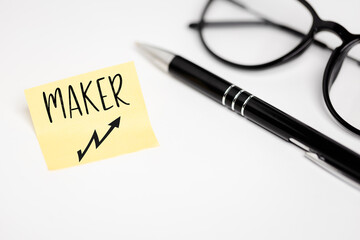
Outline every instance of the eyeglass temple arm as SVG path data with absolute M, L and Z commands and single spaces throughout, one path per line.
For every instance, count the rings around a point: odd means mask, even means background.
M 245 26 L 243 27 L 252 26 L 261 26 L 265 25 L 277 28 L 284 31 L 292 34 L 293 35 L 300 37 L 305 37 L 305 34 L 302 33 L 298 31 L 287 26 L 275 23 L 265 20 L 261 21 L 220 21 L 202 22 L 203 26 L 212 27 L 218 27 L 239 26 Z M 321 48 L 333 51 L 334 49 L 329 47 L 329 46 L 322 42 L 318 40 L 314 39 L 313 43 Z M 199 29 L 200 25 L 200 23 L 194 22 L 195 23 L 190 23 L 189 26 L 192 29 Z M 360 66 L 360 61 L 350 56 L 347 56 L 347 58 L 355 62 Z

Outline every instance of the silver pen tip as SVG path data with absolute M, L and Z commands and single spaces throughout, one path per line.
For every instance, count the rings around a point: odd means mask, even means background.
M 135 42 L 135 43 L 135 44 L 148 59 L 154 64 L 161 69 L 166 72 L 168 72 L 168 69 L 171 62 L 176 55 L 172 53 L 162 49 L 146 44 L 137 42 Z

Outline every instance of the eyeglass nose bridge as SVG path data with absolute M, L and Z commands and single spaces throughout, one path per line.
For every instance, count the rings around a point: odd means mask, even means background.
M 360 136 L 360 130 L 356 128 L 340 116 L 335 109 L 329 96 L 330 90 L 338 75 L 342 67 L 344 61 L 348 53 L 353 46 L 360 43 L 360 35 L 354 35 L 347 31 L 344 27 L 337 23 L 329 21 L 324 21 L 318 18 L 315 18 L 313 27 L 314 35 L 319 32 L 325 31 L 330 32 L 338 36 L 341 40 L 342 44 L 335 49 L 334 49 L 326 66 L 323 78 L 323 85 L 322 87 L 324 100 L 327 107 L 333 117 L 343 126 L 347 129 L 356 134 Z M 360 65 L 359 61 L 350 57 L 351 60 L 354 60 Z
M 315 35 L 317 33 L 324 31 L 330 32 L 338 36 L 343 42 L 349 38 L 352 34 L 349 33 L 344 27 L 337 23 L 330 21 L 328 21 L 322 20 L 312 6 L 305 0 L 298 0 L 310 13 L 312 15 L 313 21 L 312 29 L 310 31 L 311 35 Z
M 351 47 L 354 43 L 359 41 L 359 37 L 352 34 L 341 25 L 335 22 L 329 21 L 325 21 L 321 19 L 316 15 L 313 15 L 314 19 L 313 28 L 313 37 L 316 33 L 323 32 L 329 32 L 334 34 L 339 37 L 342 43 L 335 49 L 334 49 L 331 57 L 330 58 L 327 66 L 331 65 L 332 59 L 336 58 L 336 64 L 334 64 L 333 75 L 329 82 L 331 87 L 337 76 L 341 68 L 343 62 L 345 58 Z
M 320 17 L 315 17 L 313 26 L 314 36 L 316 33 L 323 32 L 329 32 L 334 34 L 340 38 L 342 42 L 342 45 L 346 44 L 352 41 L 353 41 L 355 36 L 352 34 L 341 25 L 335 22 L 329 21 L 325 21 L 319 18 Z
M 316 15 L 314 16 L 313 31 L 313 37 L 317 33 L 325 31 L 332 33 L 339 37 L 342 42 L 335 50 L 334 48 L 332 55 L 329 60 L 327 67 L 329 67 L 334 60 L 335 63 L 333 69 L 333 74 L 329 81 L 329 88 L 333 84 L 341 68 L 343 62 L 347 54 L 353 45 L 358 44 L 360 40 L 360 36 L 354 35 L 352 34 L 341 25 L 335 22 L 329 21 L 325 21 L 321 19 Z M 359 61 L 355 60 L 359 65 Z

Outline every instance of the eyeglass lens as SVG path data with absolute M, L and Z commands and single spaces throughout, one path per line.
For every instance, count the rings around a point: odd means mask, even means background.
M 202 20 L 201 35 L 204 42 L 207 47 L 211 52 L 225 61 L 240 65 L 245 65 L 249 66 L 265 64 L 279 59 L 286 55 L 300 45 L 301 43 L 310 32 L 314 21 L 313 17 L 309 10 L 299 1 L 279 0 L 212 0 L 207 7 Z M 354 59 L 360 60 L 360 43 L 358 43 L 344 56 L 338 61 L 342 61 L 339 69 L 333 69 L 335 72 L 335 81 L 329 91 L 329 97 L 334 108 L 341 118 L 356 129 L 360 129 L 360 68 L 359 61 L 354 61 Z
M 270 62 L 280 58 L 288 53 L 296 47 L 310 30 L 312 25 L 313 20 L 311 15 L 308 10 L 297 1 L 281 0 L 263 1 L 265 0 L 245 0 L 237 1 L 215 0 L 211 3 L 204 16 L 205 23 L 202 30 L 202 36 L 207 46 L 218 56 L 226 60 L 237 64 L 250 65 L 257 65 Z M 280 26 L 287 26 L 300 32 L 298 33 L 290 32 Z
M 345 56 L 343 62 L 335 80 L 330 90 L 329 95 L 334 108 L 339 115 L 348 123 L 354 127 L 360 130 L 360 66 L 355 60 L 354 62 L 352 58 L 360 59 L 360 43 L 352 47 L 347 56 L 350 56 L 350 58 Z

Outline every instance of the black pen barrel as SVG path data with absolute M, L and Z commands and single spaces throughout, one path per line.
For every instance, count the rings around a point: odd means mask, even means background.
M 280 137 L 286 141 L 294 143 L 306 151 L 316 153 L 319 158 L 347 175 L 360 183 L 360 155 L 345 147 L 314 129 L 283 112 L 240 88 L 183 58 L 177 55 L 171 62 L 169 66 L 169 72 L 188 85 L 194 88 L 237 113 Z
M 191 87 L 201 92 L 216 101 L 220 103 L 225 90 L 231 85 L 229 82 L 223 79 L 193 63 L 179 56 L 175 56 L 170 63 L 169 68 L 169 72 L 174 75 L 180 80 Z
M 252 97 L 247 104 L 244 113 L 245 117 L 287 141 L 291 139 L 295 142 L 300 143 L 304 150 L 315 153 L 319 156 L 320 159 L 340 170 L 344 173 L 360 182 L 360 156 L 356 153 L 340 144 L 314 129 L 287 114 L 276 108 L 256 97 Z

